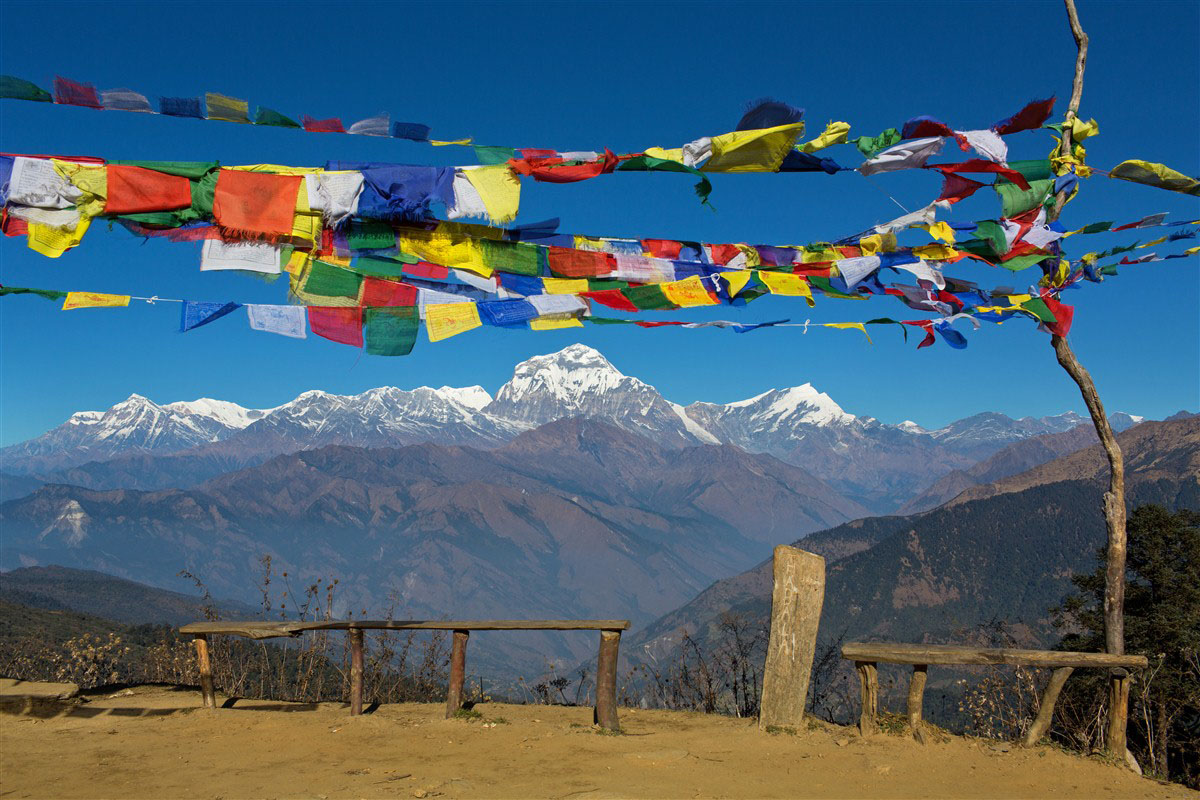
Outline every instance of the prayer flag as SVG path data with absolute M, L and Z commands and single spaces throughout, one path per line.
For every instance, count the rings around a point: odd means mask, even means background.
M 279 248 L 269 243 L 259 242 L 228 242 L 218 239 L 207 239 L 202 246 L 200 271 L 235 270 L 251 271 L 266 274 L 279 274 L 281 270 L 281 252 Z
M 304 306 L 286 305 L 271 305 L 253 304 L 247 306 L 250 329 L 275 333 L 293 338 L 306 338 L 306 310 Z
M 364 315 L 365 349 L 369 355 L 402 356 L 410 354 L 416 341 L 419 324 L 418 309 L 412 305 L 407 307 L 365 308 Z
M 165 115 L 203 119 L 204 117 L 200 99 L 193 97 L 161 97 L 159 103 L 160 113 Z
M 589 282 L 585 279 L 572 279 L 542 278 L 543 291 L 547 294 L 576 294 L 589 290 Z
M 611 274 L 615 270 L 616 263 L 610 254 L 553 246 L 548 248 L 548 262 L 550 271 L 555 275 L 568 278 L 584 278 Z
M 92 84 L 79 83 L 56 75 L 54 83 L 54 102 L 60 104 L 67 104 L 97 109 L 103 109 L 95 88 Z
M 405 139 L 415 141 L 427 141 L 431 130 L 429 126 L 417 123 L 395 122 L 392 126 L 392 137 Z
M 508 327 L 522 324 L 538 316 L 538 312 L 534 305 L 526 300 L 499 300 L 481 302 L 477 304 L 482 321 L 487 324 L 500 327 Z
M 362 305 L 370 307 L 386 307 L 415 306 L 417 302 L 417 288 L 408 284 L 369 277 L 365 277 L 362 284 Z
M 1116 178 L 1158 188 L 1182 193 L 1194 196 L 1200 196 L 1200 181 L 1177 171 L 1163 164 L 1134 159 L 1124 161 L 1112 169 L 1108 175 L 1112 178 Z
M 813 300 L 808 280 L 803 276 L 787 273 L 762 270 L 756 272 L 755 276 L 765 284 L 772 294 L 803 297 L 807 299 L 810 306 L 815 304 Z
M 1048 99 L 1032 101 L 1015 114 L 994 124 L 992 128 L 997 134 L 1004 135 L 1041 127 L 1052 112 L 1056 100 L 1055 96 Z
M 297 129 L 301 127 L 299 123 L 284 115 L 269 108 L 260 106 L 257 110 L 254 124 L 260 125 L 289 128 Z
M 209 92 L 204 95 L 207 112 L 207 119 L 227 121 L 238 123 L 249 123 L 248 110 L 248 105 L 246 101 L 216 93 Z
M 332 341 L 357 347 L 363 347 L 363 310 L 360 306 L 346 307 L 332 307 L 311 306 L 307 307 L 309 327 L 315 334 Z
M 303 285 L 303 291 L 309 294 L 328 297 L 340 297 L 357 298 L 364 278 L 358 273 L 338 267 L 318 259 L 311 264 Z
M 354 123 L 350 127 L 346 132 L 350 134 L 376 136 L 390 136 L 390 122 L 388 114 L 383 114 L 378 116 L 367 118 Z
M 308 132 L 339 133 L 346 133 L 340 118 L 316 119 L 308 115 L 301 116 L 301 124 L 304 130 Z
M 458 303 L 432 304 L 424 306 L 424 314 L 428 338 L 432 342 L 440 341 L 478 327 L 482 324 L 476 304 L 472 302 Z
M 120 110 L 133 112 L 154 113 L 147 98 L 143 95 L 128 89 L 103 90 L 101 97 L 103 107 L 107 110 Z
M 129 305 L 131 297 L 127 295 L 119 295 L 84 292 L 68 292 L 64 301 L 62 310 L 96 307 L 124 307 Z
M 541 317 L 534 319 L 529 322 L 530 330 L 539 331 L 551 330 L 574 327 L 582 327 L 582 322 L 577 318 L 573 316 L 561 315 L 563 316 L 551 316 Z
M 683 280 L 661 284 L 662 290 L 667 299 L 679 307 L 684 308 L 719 304 L 718 300 L 711 294 L 698 276 L 694 275 Z
M 0 98 L 25 100 L 39 102 L 50 102 L 54 99 L 50 93 L 30 82 L 13 76 L 0 75 Z
M 185 332 L 212 322 L 228 314 L 241 307 L 240 303 L 233 302 L 221 303 L 183 301 L 182 307 L 180 331 Z
M 107 169 L 108 197 L 105 212 L 109 214 L 124 214 L 162 211 L 186 208 L 192 205 L 191 183 L 186 177 L 169 174 L 139 167 L 108 164 Z
M 241 234 L 277 236 L 286 236 L 292 232 L 298 193 L 303 177 L 299 175 L 282 175 L 236 170 L 220 169 L 213 201 L 213 214 L 216 221 L 222 228 Z

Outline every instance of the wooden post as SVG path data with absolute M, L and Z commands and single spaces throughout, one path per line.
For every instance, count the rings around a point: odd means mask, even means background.
M 861 697 L 861 709 L 859 725 L 861 736 L 868 736 L 877 733 L 878 729 L 877 719 L 878 705 L 878 681 L 876 664 L 872 662 L 855 662 L 860 679 Z
M 1043 694 L 1038 714 L 1028 731 L 1022 742 L 1023 747 L 1033 747 L 1043 737 L 1052 723 L 1054 707 L 1065 682 L 1073 671 L 1073 667 L 1061 667 L 1055 669 Z
M 1106 652 L 1116 655 L 1124 655 L 1124 615 L 1126 540 L 1126 520 L 1123 457 L 1090 374 L 1078 361 L 1065 338 L 1054 334 L 1051 339 L 1058 361 L 1079 387 L 1110 466 L 1110 485 L 1102 501 L 1107 528 L 1106 573 L 1104 609 Z M 1065 117 L 1059 154 L 1063 157 L 1072 156 L 1072 128 L 1081 100 L 1089 40 L 1080 23 L 1074 0 L 1064 0 L 1069 24 L 1077 49 L 1072 92 Z M 1123 760 L 1126 748 L 1127 680 L 1123 688 L 1115 677 L 1110 686 L 1111 699 L 1106 734 L 1106 748 L 1110 754 Z M 1047 214 L 1047 222 L 1057 221 L 1068 196 L 1064 189 L 1056 195 L 1054 205 Z
M 927 677 L 927 665 L 918 664 L 913 666 L 913 673 L 910 683 L 907 708 L 909 725 L 914 739 L 920 743 L 925 745 L 926 739 L 923 728 L 923 698 Z
M 449 683 L 446 710 L 446 718 L 450 718 L 462 708 L 463 687 L 465 678 L 465 653 L 469 635 L 469 630 L 454 630 L 453 635 Z
M 603 728 L 616 732 L 620 730 L 619 720 L 617 712 L 616 683 L 619 649 L 621 634 L 620 630 L 602 630 L 599 648 L 596 681 L 596 704 L 594 710 L 594 722 Z
M 1128 702 L 1130 686 L 1129 672 L 1122 668 L 1114 668 L 1109 675 L 1109 713 L 1107 724 L 1106 745 L 1110 755 L 1119 759 L 1122 763 L 1126 763 L 1126 725 L 1128 713 Z M 1120 750 L 1114 749 L 1119 746 Z
M 208 644 L 208 638 L 206 634 L 196 634 L 194 638 L 202 696 L 203 707 L 212 709 L 216 708 L 215 694 L 212 677 L 212 670 Z
M 799 726 L 803 721 L 825 589 L 825 562 L 822 557 L 790 546 L 780 545 L 775 548 L 773 559 L 773 590 L 770 634 L 764 670 L 759 726 Z
M 352 716 L 362 715 L 363 705 L 363 642 L 364 634 L 362 628 L 350 628 L 349 633 L 349 639 L 351 651 L 350 692 L 350 712 Z

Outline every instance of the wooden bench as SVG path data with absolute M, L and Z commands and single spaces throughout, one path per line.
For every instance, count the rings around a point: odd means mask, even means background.
M 1038 742 L 1050 726 L 1054 706 L 1065 682 L 1075 668 L 1110 668 L 1116 680 L 1128 681 L 1128 670 L 1147 667 L 1146 657 L 1097 653 L 1007 649 L 992 649 L 945 645 L 922 645 L 891 643 L 863 643 L 854 642 L 843 645 L 842 658 L 854 661 L 860 678 L 862 705 L 859 724 L 860 731 L 864 736 L 877 731 L 878 693 L 877 662 L 914 665 L 908 693 L 907 711 L 910 728 L 915 739 L 922 743 L 926 742 L 922 725 L 922 706 L 928 665 L 1018 665 L 1055 668 L 1043 696 L 1038 714 L 1021 744 L 1029 748 Z M 1127 697 L 1127 692 L 1117 692 L 1118 696 Z
M 363 643 L 365 630 L 453 630 L 449 685 L 446 709 L 447 719 L 461 709 L 465 674 L 465 653 L 470 631 L 497 630 L 597 630 L 601 633 L 596 678 L 596 701 L 593 721 L 605 729 L 619 731 L 616 697 L 616 675 L 621 632 L 631 627 L 628 620 L 353 620 L 316 622 L 197 622 L 182 626 L 179 632 L 194 635 L 201 686 L 203 706 L 216 708 L 208 639 L 213 634 L 241 636 L 256 639 L 299 636 L 306 631 L 327 630 L 344 630 L 348 632 L 351 651 L 350 715 L 361 715 L 363 706 Z

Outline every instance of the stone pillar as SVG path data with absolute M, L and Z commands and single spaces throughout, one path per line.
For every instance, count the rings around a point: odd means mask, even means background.
M 790 546 L 780 545 L 775 548 L 773 560 L 774 583 L 769 644 L 764 670 L 763 687 L 759 726 L 799 726 L 803 720 L 825 590 L 825 562 L 822 557 Z

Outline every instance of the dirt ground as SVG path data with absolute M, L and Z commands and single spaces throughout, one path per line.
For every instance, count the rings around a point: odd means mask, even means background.
M 621 709 L 622 735 L 606 735 L 591 726 L 591 709 L 491 704 L 477 706 L 481 718 L 445 720 L 441 706 L 418 704 L 387 705 L 353 719 L 344 705 L 238 701 L 232 708 L 204 711 L 194 690 L 145 686 L 86 699 L 55 699 L 65 693 L 63 685 L 3 682 L 0 696 L 0 798 L 644 798 L 1116 798 L 1200 798 L 1200 793 L 1138 777 L 1126 770 L 1050 748 L 1032 749 L 952 737 L 922 747 L 906 737 L 882 735 L 861 739 L 854 729 L 820 725 L 793 733 L 764 734 L 751 721 L 689 713 Z

